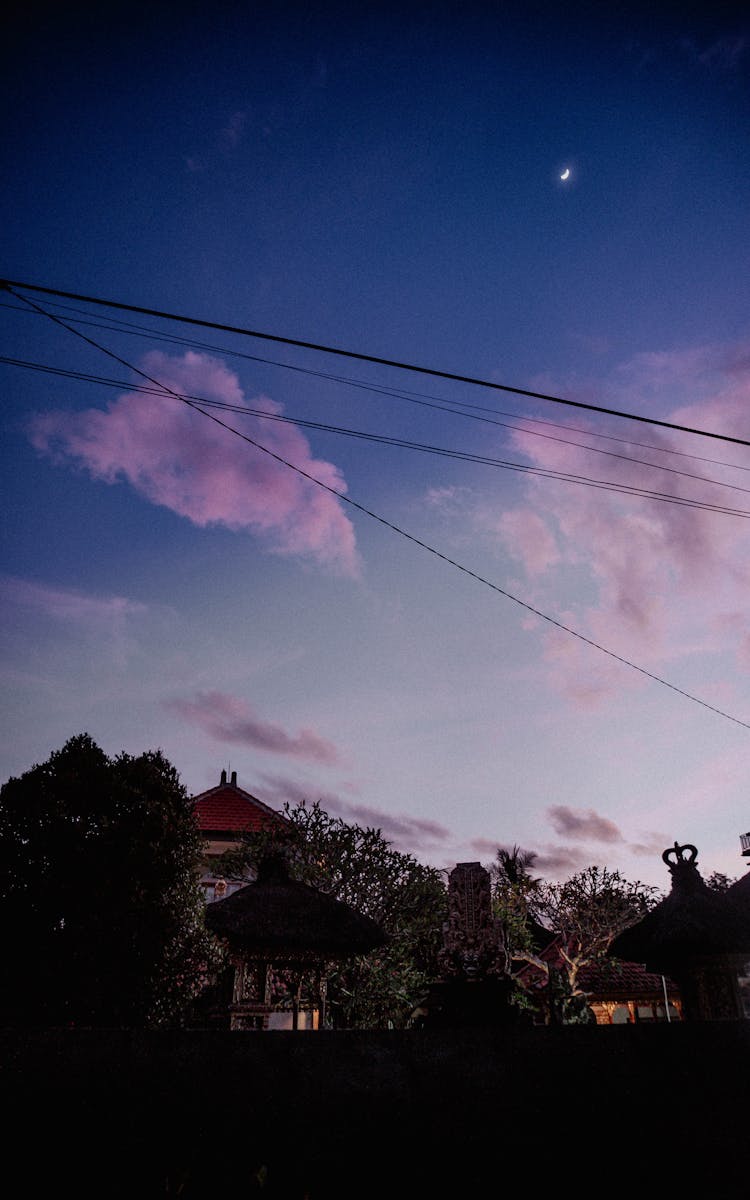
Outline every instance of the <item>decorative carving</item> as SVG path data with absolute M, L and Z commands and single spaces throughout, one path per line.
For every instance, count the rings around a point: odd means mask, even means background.
M 444 944 L 440 956 L 440 967 L 445 978 L 462 978 L 468 981 L 502 976 L 504 967 L 502 935 L 499 922 L 492 914 L 490 878 L 488 871 L 477 862 L 457 864 L 449 876 L 448 899 L 448 920 L 444 928 Z
M 414 1028 L 450 1029 L 455 1028 L 495 1028 L 517 1023 L 520 1018 L 519 1009 L 511 1004 L 512 983 L 505 973 L 505 956 L 500 922 L 492 915 L 490 873 L 478 863 L 458 863 L 449 876 L 448 897 L 448 919 L 443 928 L 443 947 L 439 955 L 440 979 L 433 983 L 427 994 L 413 1012 L 411 1023 Z
M 266 1005 L 269 1001 L 269 982 L 267 964 L 261 961 L 245 961 L 240 959 L 236 962 L 233 1000 L 235 1004 L 249 1003 L 261 1005 Z
M 665 850 L 662 855 L 662 859 L 669 867 L 672 871 L 677 864 L 687 863 L 693 864 L 697 857 L 697 848 L 691 844 L 680 845 L 676 840 L 673 846 Z M 670 862 L 671 856 L 674 856 L 674 863 Z

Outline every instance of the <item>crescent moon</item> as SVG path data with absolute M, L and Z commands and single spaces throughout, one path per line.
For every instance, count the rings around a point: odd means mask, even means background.
M 570 175 L 570 169 L 566 168 L 564 172 L 561 174 L 560 178 L 563 182 L 564 181 L 568 179 Z

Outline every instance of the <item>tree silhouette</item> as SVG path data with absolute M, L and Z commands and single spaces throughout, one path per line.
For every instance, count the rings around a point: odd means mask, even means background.
M 0 789 L 0 904 L 3 915 L 3 968 L 7 979 L 0 993 L 0 1014 L 7 1025 L 149 1026 L 175 1022 L 216 961 L 217 947 L 203 925 L 204 902 L 198 887 L 198 866 L 203 844 L 186 792 L 174 768 L 159 751 L 108 758 L 86 733 L 72 738 L 46 762 L 9 781 Z

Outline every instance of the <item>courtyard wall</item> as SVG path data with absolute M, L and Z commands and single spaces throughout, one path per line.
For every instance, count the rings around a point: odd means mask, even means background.
M 521 1187 L 525 1196 L 546 1198 L 561 1190 L 615 1197 L 634 1187 L 642 1195 L 675 1195 L 684 1188 L 708 1187 L 713 1200 L 742 1195 L 747 1189 L 750 1122 L 750 1021 L 648 1026 L 539 1028 L 450 1031 L 275 1033 L 94 1031 L 90 1030 L 0 1031 L 0 1066 L 7 1168 L 21 1167 L 24 1192 L 35 1197 L 73 1190 L 77 1196 L 287 1197 L 305 1200 L 368 1196 L 502 1196 Z

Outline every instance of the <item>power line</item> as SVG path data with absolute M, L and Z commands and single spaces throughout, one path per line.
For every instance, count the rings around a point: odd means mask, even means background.
M 563 482 L 579 484 L 618 494 L 663 502 L 722 515 L 750 518 L 750 511 L 650 489 L 633 484 L 596 479 L 578 474 L 511 461 L 471 452 L 421 443 L 410 439 L 358 430 L 281 413 L 270 413 L 265 410 L 184 393 L 181 397 L 206 407 L 324 432 L 381 445 L 405 449 Z M 85 372 L 61 368 L 0 356 L 0 362 L 53 375 L 163 398 L 164 394 L 161 385 L 152 387 L 115 380 Z M 672 473 L 750 494 L 750 489 L 676 471 Z
M 201 414 L 335 497 L 451 566 L 555 627 L 670 690 L 728 720 L 750 730 L 750 724 L 716 707 L 605 647 L 531 605 L 431 546 L 347 495 L 330 486 L 244 433 L 228 425 L 213 413 L 205 411 L 202 407 L 149 375 L 78 331 L 72 328 L 25 297 L 18 297 L 49 319 L 162 390 Z
M 0 278 L 0 286 L 20 298 L 11 288 L 18 288 L 116 309 L 260 339 L 371 363 L 470 385 L 483 387 L 626 419 L 750 447 L 748 440 L 694 428 L 622 411 L 563 398 L 557 396 L 405 362 L 294 338 L 167 312 L 17 281 Z
M 542 433 L 526 426 L 539 425 L 651 451 L 658 454 L 676 456 L 730 469 L 748 472 L 750 467 L 680 451 L 674 448 L 639 442 L 599 432 L 466 402 L 387 386 L 247 353 L 212 343 L 165 333 L 157 334 L 149 327 L 113 318 L 106 322 L 80 319 L 81 310 L 58 304 L 51 307 L 78 315 L 74 324 L 137 336 L 162 343 L 209 351 L 337 383 L 342 385 L 488 424 L 612 457 L 721 486 L 741 488 L 706 476 L 686 472 L 591 445 Z M 500 415 L 525 423 L 517 425 L 494 419 Z M 16 305 L 0 305 L 22 313 L 30 311 Z M 476 415 L 479 413 L 493 413 L 493 417 Z M 28 315 L 46 315 L 40 311 Z

